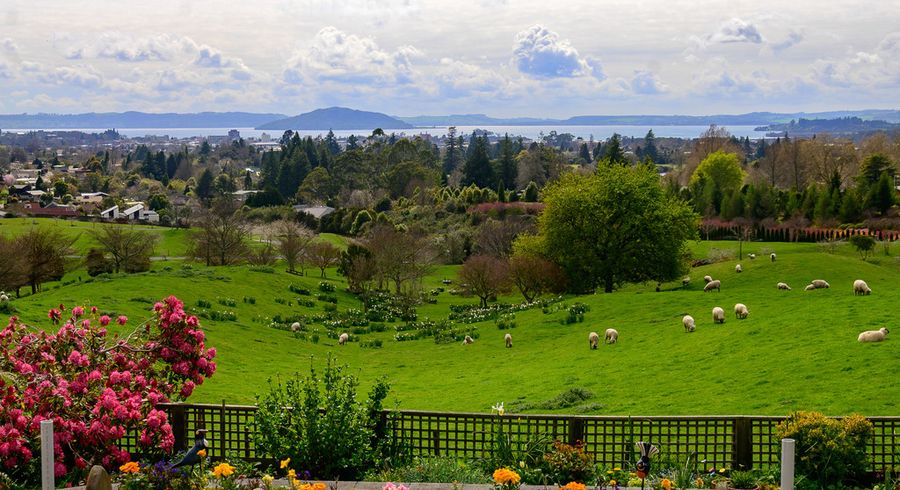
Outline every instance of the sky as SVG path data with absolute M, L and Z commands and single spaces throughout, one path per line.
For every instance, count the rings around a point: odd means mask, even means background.
M 402 116 L 482 113 L 497 117 L 566 117 L 589 114 L 733 114 L 757 111 L 785 112 L 900 108 L 900 0 L 875 1 L 783 0 L 686 1 L 682 0 L 441 0 L 1 0 L 0 5 L 0 113 L 155 112 L 245 111 L 296 114 L 335 105 Z

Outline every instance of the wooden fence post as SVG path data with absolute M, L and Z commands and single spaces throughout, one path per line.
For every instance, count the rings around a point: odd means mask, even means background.
M 166 407 L 169 414 L 169 419 L 173 432 L 175 440 L 174 447 L 176 451 L 181 451 L 186 449 L 187 433 L 187 428 L 185 412 L 185 406 L 180 404 L 178 405 L 170 405 Z
M 573 417 L 568 420 L 568 444 L 573 446 L 580 442 L 584 442 L 584 420 Z
M 225 440 L 226 414 L 226 403 L 223 399 L 221 407 L 219 425 L 219 433 L 217 438 L 213 439 L 214 441 L 218 441 L 219 451 L 219 455 L 220 459 L 224 460 L 226 453 Z
M 733 420 L 733 444 L 734 450 L 733 455 L 732 468 L 746 470 L 751 469 L 753 456 L 752 451 L 752 431 L 750 418 L 739 416 Z
M 434 456 L 440 456 L 439 448 L 440 442 L 440 432 L 434 428 L 431 432 Z

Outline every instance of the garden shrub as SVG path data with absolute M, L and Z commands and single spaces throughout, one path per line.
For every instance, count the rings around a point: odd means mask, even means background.
M 174 436 L 166 413 L 155 408 L 158 403 L 185 400 L 200 383 L 215 372 L 215 349 L 206 349 L 205 336 L 196 318 L 185 313 L 182 302 L 171 296 L 154 305 L 155 319 L 140 325 L 125 338 L 108 337 L 106 327 L 113 321 L 125 326 L 129 320 L 123 315 L 114 320 L 93 307 L 88 310 L 80 306 L 70 309 L 70 319 L 63 319 L 64 308 L 50 309 L 48 316 L 53 324 L 64 324 L 52 335 L 12 319 L 0 335 L 0 392 L 3 396 L 0 412 L 0 465 L 16 483 L 40 481 L 39 457 L 40 425 L 33 421 L 54 419 L 54 439 L 61 442 L 54 447 L 55 473 L 61 483 L 78 480 L 91 465 L 100 464 L 110 470 L 129 459 L 129 454 L 118 446 L 119 441 L 127 433 L 136 433 L 139 447 L 160 459 L 160 451 L 171 452 Z
M 587 311 L 589 311 L 589 306 L 579 302 L 577 302 L 568 308 L 566 318 L 564 319 L 564 323 L 567 324 L 579 323 L 584 321 L 584 316 Z
M 336 288 L 334 284 L 327 282 L 323 281 L 318 284 L 318 290 L 327 293 L 334 292 Z
M 502 330 L 511 329 L 516 327 L 515 315 L 511 313 L 502 315 L 495 320 L 498 329 Z
M 308 376 L 300 377 L 298 373 L 283 383 L 269 381 L 269 392 L 257 398 L 258 409 L 253 441 L 260 452 L 278 460 L 290 458 L 293 466 L 306 469 L 319 478 L 347 480 L 359 480 L 367 469 L 378 466 L 393 454 L 388 420 L 383 413 L 383 402 L 389 392 L 389 385 L 383 378 L 376 381 L 367 399 L 362 403 L 357 397 L 358 378 L 344 372 L 347 366 L 336 366 L 330 355 L 319 374 L 314 361 Z
M 593 478 L 594 472 L 594 465 L 590 456 L 584 452 L 583 444 L 579 441 L 574 445 L 570 445 L 557 440 L 552 443 L 552 449 L 544 455 L 544 472 L 550 480 L 561 485 L 565 482 L 586 482 Z
M 866 447 L 873 434 L 873 425 L 861 415 L 856 414 L 845 417 L 840 420 L 829 418 L 819 412 L 805 411 L 791 413 L 776 429 L 778 439 L 790 438 L 796 440 L 796 473 L 822 485 L 857 480 L 865 475 L 867 468 Z
M 416 458 L 409 463 L 384 470 L 370 472 L 367 476 L 367 480 L 375 481 L 400 482 L 422 482 L 468 484 L 485 484 L 491 482 L 483 470 L 476 465 L 450 457 L 432 457 L 428 458 Z

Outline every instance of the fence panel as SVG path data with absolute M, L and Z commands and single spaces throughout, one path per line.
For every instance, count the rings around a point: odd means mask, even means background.
M 497 415 L 473 413 L 447 413 L 420 411 L 385 411 L 394 421 L 393 434 L 413 455 L 425 457 L 440 456 L 474 459 L 490 457 L 499 433 L 508 438 L 514 446 L 537 440 L 582 443 L 585 451 L 600 465 L 629 467 L 635 459 L 634 442 L 649 441 L 661 448 L 660 458 L 682 463 L 691 457 L 698 468 L 729 466 L 735 468 L 765 467 L 779 464 L 780 445 L 775 428 L 785 417 L 769 416 L 644 416 Z M 256 406 L 242 406 L 189 404 L 166 404 L 159 407 L 167 411 L 176 437 L 176 448 L 183 449 L 192 445 L 195 431 L 202 428 L 208 431 L 209 457 L 220 459 L 232 454 L 250 462 L 270 462 L 263 454 L 257 454 L 253 441 Z M 874 473 L 900 464 L 900 417 L 869 417 L 875 431 L 867 450 Z M 130 434 L 119 443 L 124 450 L 137 451 L 135 434 Z

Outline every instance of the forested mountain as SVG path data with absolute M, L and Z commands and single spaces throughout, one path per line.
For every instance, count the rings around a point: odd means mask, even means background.
M 333 107 L 324 109 L 318 109 L 310 112 L 260 125 L 257 129 L 269 130 L 273 129 L 280 130 L 309 130 L 324 129 L 343 130 L 380 128 L 385 129 L 405 129 L 414 128 L 411 124 L 391 117 L 381 113 L 362 111 L 340 107 Z

